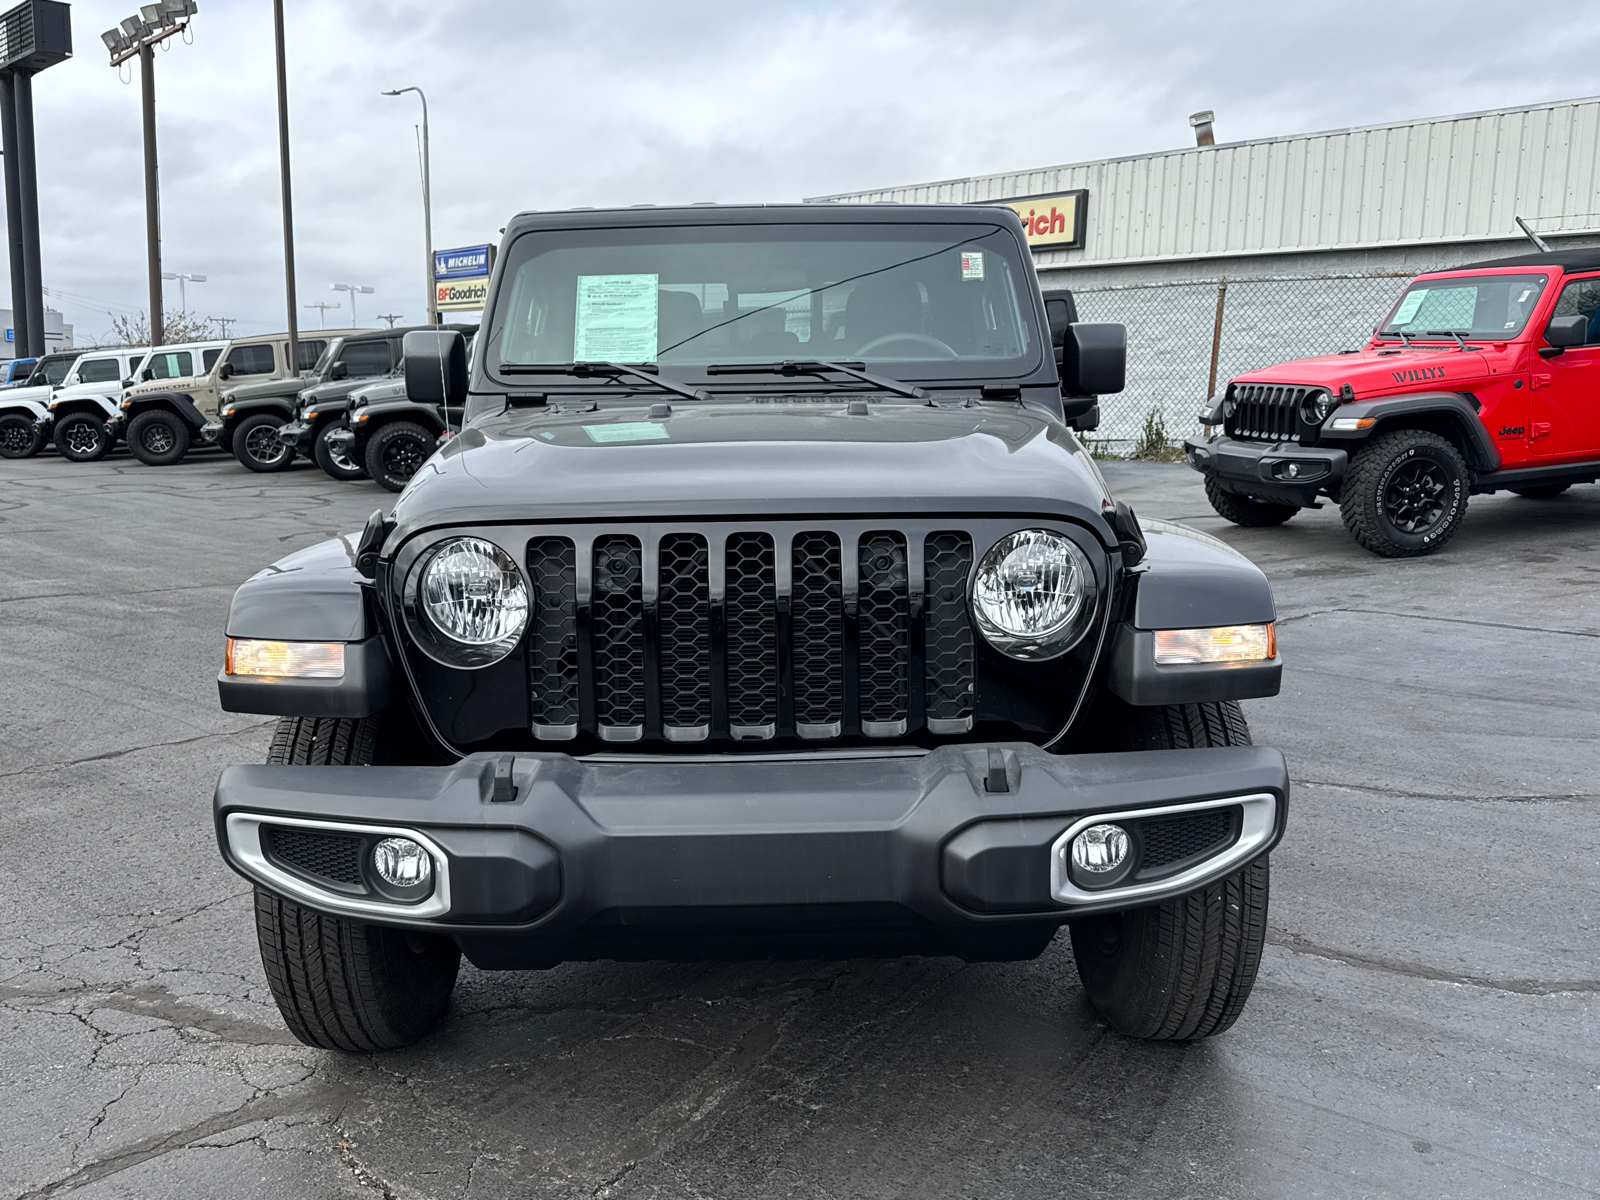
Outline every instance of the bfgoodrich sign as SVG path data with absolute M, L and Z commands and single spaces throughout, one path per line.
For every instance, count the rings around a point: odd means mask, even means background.
M 1012 208 L 1021 218 L 1030 246 L 1046 246 L 1069 249 L 1083 247 L 1086 223 L 1087 189 L 1080 189 L 1063 193 L 995 202 Z

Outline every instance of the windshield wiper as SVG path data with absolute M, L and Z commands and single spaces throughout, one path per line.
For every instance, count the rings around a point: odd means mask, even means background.
M 864 363 L 850 363 L 811 359 L 751 364 L 713 364 L 706 368 L 707 375 L 734 374 L 822 375 L 831 372 L 841 373 L 908 398 L 925 399 L 929 395 L 924 389 L 863 370 Z
M 1427 331 L 1426 336 L 1433 337 L 1452 337 L 1458 344 L 1462 352 L 1466 352 L 1468 348 L 1460 333 L 1453 330 L 1437 330 L 1435 331 Z
M 559 364 L 502 364 L 498 369 L 501 374 L 570 374 L 578 376 L 611 376 L 628 375 L 652 384 L 663 390 L 694 400 L 710 400 L 711 394 L 646 369 L 615 362 L 594 361 Z

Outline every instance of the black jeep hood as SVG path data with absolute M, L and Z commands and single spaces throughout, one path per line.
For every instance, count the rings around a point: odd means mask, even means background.
M 477 422 L 424 465 L 399 498 L 393 513 L 401 537 L 438 526 L 533 520 L 647 520 L 676 517 L 918 513 L 1051 515 L 1085 521 L 1110 546 L 1116 544 L 1103 515 L 1111 503 L 1098 469 L 1071 432 L 1046 416 L 1007 402 L 938 407 L 917 403 L 873 403 L 867 413 L 850 413 L 844 403 L 765 402 L 678 404 L 668 416 L 651 419 L 640 405 L 573 413 L 525 408 Z

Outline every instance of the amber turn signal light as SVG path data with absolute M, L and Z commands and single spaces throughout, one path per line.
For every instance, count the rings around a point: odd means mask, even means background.
M 325 679 L 338 679 L 344 676 L 345 666 L 344 643 L 287 642 L 229 637 L 227 641 L 225 673 L 231 676 Z
M 1155 662 L 1162 665 L 1180 665 L 1214 663 L 1237 663 L 1267 661 L 1276 657 L 1275 627 L 1273 623 L 1177 630 L 1158 630 L 1154 635 Z

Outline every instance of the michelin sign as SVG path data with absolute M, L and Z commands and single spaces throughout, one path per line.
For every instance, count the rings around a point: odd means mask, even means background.
M 442 311 L 481 310 L 484 306 L 494 258 L 494 245 L 478 245 L 453 249 L 435 251 L 435 273 L 436 307 Z

